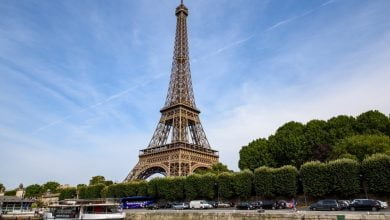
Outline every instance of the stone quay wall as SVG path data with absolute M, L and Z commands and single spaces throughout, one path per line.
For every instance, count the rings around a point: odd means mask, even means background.
M 141 212 L 127 213 L 126 220 L 345 220 L 390 220 L 390 213 L 372 213 L 336 214 L 330 214 L 322 213 L 318 214 L 300 213 L 285 213 L 281 214 L 267 213 L 214 213 L 206 212 L 208 213 L 196 212 L 155 212 Z

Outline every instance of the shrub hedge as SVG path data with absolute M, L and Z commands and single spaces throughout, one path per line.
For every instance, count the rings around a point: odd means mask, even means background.
M 369 192 L 380 194 L 390 194 L 390 156 L 385 154 L 376 154 L 367 158 L 360 164 L 355 160 L 344 158 L 324 163 L 316 161 L 308 162 L 302 165 L 299 171 L 294 167 L 289 165 L 278 168 L 262 167 L 257 168 L 253 174 L 250 170 L 245 170 L 241 172 L 233 173 L 224 172 L 218 175 L 209 173 L 201 175 L 195 174 L 185 177 L 178 177 L 156 178 L 149 181 L 135 181 L 127 183 L 120 183 L 107 186 L 100 184 L 78 187 L 79 198 L 85 199 L 105 197 L 116 198 L 131 196 L 149 196 L 170 201 L 201 199 L 214 199 L 218 198 L 229 199 L 236 198 L 243 199 L 247 199 L 254 195 L 266 198 L 279 197 L 292 197 L 297 193 L 298 183 L 298 176 L 302 185 L 303 191 L 307 196 L 316 197 L 323 197 L 329 195 L 337 195 L 340 197 L 350 197 L 362 191 L 360 177 L 364 177 Z M 75 195 L 75 188 L 61 191 L 61 198 L 70 198 Z
M 377 194 L 390 194 L 390 156 L 385 154 L 375 154 L 370 156 L 363 160 L 361 166 L 362 174 L 367 185 L 368 191 Z

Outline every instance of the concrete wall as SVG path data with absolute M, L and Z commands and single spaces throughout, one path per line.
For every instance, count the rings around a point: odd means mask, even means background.
M 297 213 L 272 214 L 266 213 L 214 213 L 206 212 L 208 213 L 196 212 L 157 212 L 141 212 L 127 213 L 127 220 L 285 220 L 336 220 L 343 219 L 334 214 L 330 214 L 322 213 L 321 214 Z M 370 214 L 358 213 L 356 214 L 346 214 L 344 219 L 349 220 L 390 220 L 390 213 L 386 214 L 380 213 Z

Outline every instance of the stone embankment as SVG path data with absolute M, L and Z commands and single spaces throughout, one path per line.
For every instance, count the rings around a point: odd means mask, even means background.
M 277 213 L 279 214 L 271 213 L 257 213 L 253 212 L 249 213 L 242 213 L 238 212 L 234 213 L 213 213 L 209 212 L 205 213 L 201 212 L 137 212 L 133 213 L 127 213 L 126 220 L 390 220 L 390 213 L 365 213 L 343 214 L 330 214 L 322 213 L 318 214 L 306 213 Z

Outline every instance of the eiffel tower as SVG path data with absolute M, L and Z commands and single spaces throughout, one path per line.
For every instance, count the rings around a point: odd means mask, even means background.
M 219 160 L 218 151 L 211 149 L 210 145 L 207 139 L 199 118 L 200 111 L 196 106 L 193 92 L 190 69 L 186 18 L 188 15 L 188 8 L 181 2 L 175 12 L 177 19 L 173 61 L 168 92 L 166 99 L 165 104 L 161 110 L 161 117 L 151 140 L 147 148 L 140 151 L 138 162 L 128 175 L 125 180 L 126 181 L 137 179 L 146 179 L 152 175 L 158 173 L 168 176 L 186 176 L 193 173 L 197 169 L 208 169 Z

